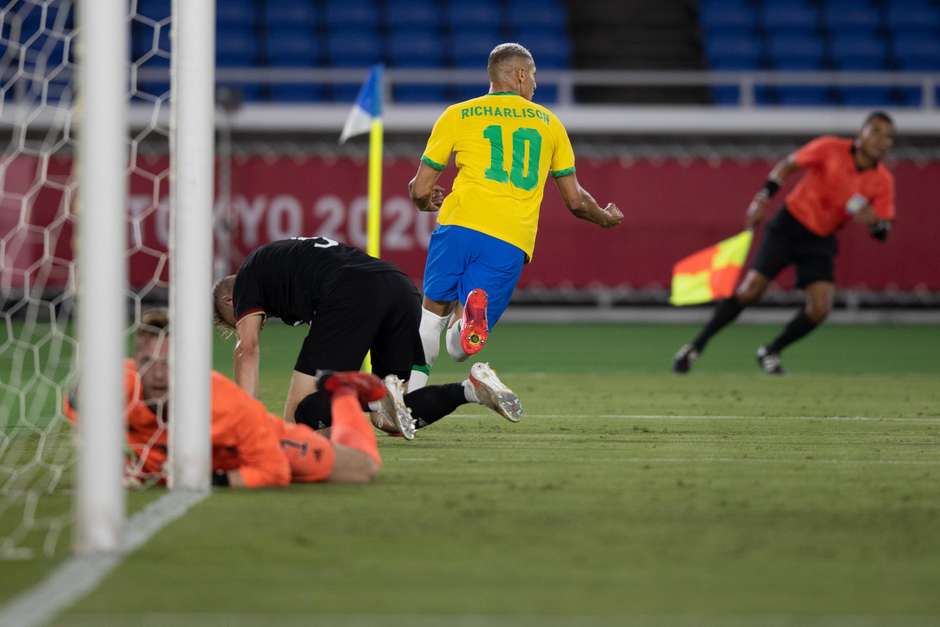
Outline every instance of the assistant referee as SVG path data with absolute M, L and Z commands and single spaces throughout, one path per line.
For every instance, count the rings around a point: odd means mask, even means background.
M 805 304 L 777 337 L 757 350 L 757 364 L 768 374 L 784 374 L 780 356 L 786 347 L 806 336 L 824 321 L 831 311 L 834 293 L 834 270 L 838 247 L 835 233 L 851 219 L 866 225 L 874 239 L 887 241 L 895 215 L 895 187 L 893 175 L 882 162 L 894 144 L 896 131 L 892 118 L 882 110 L 868 115 L 855 139 L 825 136 L 815 139 L 775 165 L 763 187 L 755 195 L 747 211 L 746 225 L 753 229 L 763 221 L 770 201 L 791 175 L 802 170 L 806 173 L 786 199 L 784 206 L 769 223 L 752 266 L 734 295 L 719 302 L 710 320 L 692 342 L 681 347 L 673 359 L 673 371 L 687 373 L 713 336 L 737 318 L 744 308 L 759 301 L 772 280 L 787 266 L 795 265 L 798 288 L 805 290 Z

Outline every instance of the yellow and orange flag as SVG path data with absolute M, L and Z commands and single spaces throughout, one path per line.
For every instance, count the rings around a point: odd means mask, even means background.
M 674 265 L 670 303 L 677 306 L 699 304 L 731 296 L 735 288 L 750 247 L 753 235 L 752 230 L 747 230 L 737 235 L 682 259 Z

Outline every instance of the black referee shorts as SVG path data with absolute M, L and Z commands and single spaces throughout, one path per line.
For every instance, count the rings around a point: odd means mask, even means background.
M 759 248 L 751 268 L 772 281 L 787 265 L 795 265 L 798 288 L 803 288 L 817 281 L 834 282 L 835 257 L 838 251 L 838 244 L 835 236 L 820 237 L 808 229 L 783 207 L 767 225 Z
M 350 268 L 341 271 L 328 295 L 321 300 L 295 365 L 295 370 L 313 376 L 321 369 L 340 371 L 359 370 L 368 351 L 371 351 L 372 372 L 380 377 L 394 374 L 403 380 L 409 379 L 413 365 L 426 365 L 419 329 L 421 314 L 421 296 L 412 281 L 404 273 L 388 271 L 380 272 Z

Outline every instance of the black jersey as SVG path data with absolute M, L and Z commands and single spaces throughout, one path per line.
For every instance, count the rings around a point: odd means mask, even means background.
M 323 237 L 308 237 L 275 241 L 254 250 L 246 259 L 236 275 L 233 294 L 235 316 L 237 320 L 254 313 L 263 312 L 266 316 L 279 318 L 289 325 L 311 322 L 320 302 L 342 272 L 348 269 L 369 272 L 401 272 L 395 266 L 370 256 L 360 250 Z

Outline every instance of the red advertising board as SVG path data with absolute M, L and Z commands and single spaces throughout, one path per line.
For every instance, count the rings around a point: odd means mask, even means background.
M 627 216 L 621 227 L 605 231 L 569 215 L 551 181 L 547 184 L 535 257 L 522 275 L 521 286 L 666 288 L 669 283 L 672 266 L 677 259 L 741 230 L 745 207 L 773 164 L 767 161 L 582 159 L 578 163 L 578 179 L 601 202 L 616 202 Z M 366 163 L 349 158 L 266 156 L 240 158 L 233 164 L 230 210 L 234 266 L 254 247 L 287 236 L 319 234 L 364 247 L 366 228 Z M 940 162 L 920 163 L 901 161 L 891 165 L 897 179 L 898 222 L 887 245 L 873 241 L 862 226 L 850 224 L 841 233 L 836 277 L 841 287 L 940 291 L 940 215 L 936 203 Z M 62 285 L 67 279 L 72 254 L 72 228 L 77 210 L 66 183 L 72 163 L 61 158 L 43 165 L 38 160 L 22 156 L 8 165 L 0 205 L 0 227 L 5 283 Z M 129 224 L 131 279 L 134 286 L 166 285 L 165 253 L 169 232 L 165 157 L 138 166 L 130 178 Z M 435 225 L 435 215 L 416 212 L 407 198 L 406 184 L 414 173 L 416 161 L 392 158 L 384 166 L 382 253 L 420 282 L 428 238 Z M 787 287 L 793 280 L 786 274 L 780 281 Z M 45 166 L 38 185 L 36 170 Z M 452 170 L 444 177 L 445 185 L 452 179 Z

